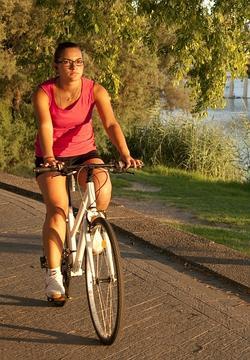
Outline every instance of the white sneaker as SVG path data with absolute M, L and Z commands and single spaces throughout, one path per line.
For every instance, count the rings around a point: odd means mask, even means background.
M 65 290 L 63 284 L 63 279 L 60 269 L 59 271 L 54 269 L 53 270 L 49 269 L 48 270 L 46 273 L 46 294 L 48 298 L 52 299 L 56 299 L 60 298 L 65 295 Z

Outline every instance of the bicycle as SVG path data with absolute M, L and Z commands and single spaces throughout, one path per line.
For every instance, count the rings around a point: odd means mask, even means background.
M 71 277 L 83 275 L 82 265 L 84 254 L 85 256 L 84 270 L 86 282 L 86 288 L 89 308 L 93 325 L 98 336 L 103 344 L 110 345 L 116 340 L 121 330 L 124 311 L 124 289 L 119 246 L 114 232 L 104 213 L 96 210 L 96 201 L 95 190 L 93 180 L 93 170 L 99 168 L 104 168 L 111 172 L 130 172 L 121 168 L 119 163 L 111 164 L 90 164 L 71 166 L 47 167 L 35 168 L 34 171 L 38 173 L 49 172 L 55 172 L 55 176 L 60 175 L 66 176 L 66 183 L 69 200 L 68 216 L 66 222 L 66 237 L 62 255 L 61 268 L 66 297 L 69 298 L 69 290 Z M 75 191 L 76 180 L 74 176 L 83 170 L 86 171 L 87 176 L 86 189 L 82 197 L 80 207 L 75 215 L 70 192 Z M 41 266 L 46 268 L 46 258 L 41 256 Z

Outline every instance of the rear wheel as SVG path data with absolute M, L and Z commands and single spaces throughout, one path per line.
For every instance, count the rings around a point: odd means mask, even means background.
M 103 344 L 112 344 L 117 337 L 120 331 L 122 322 L 124 305 L 124 295 L 123 278 L 121 268 L 120 252 L 117 240 L 111 225 L 102 217 L 97 217 L 90 226 L 90 235 L 93 246 L 93 250 L 87 249 L 85 258 L 86 264 L 86 283 L 88 300 L 92 321 L 98 336 Z M 93 268 L 95 274 L 91 273 Z

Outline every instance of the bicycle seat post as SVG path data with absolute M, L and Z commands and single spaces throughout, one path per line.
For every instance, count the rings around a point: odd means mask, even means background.
M 76 183 L 75 179 L 74 174 L 70 174 L 68 177 L 69 187 L 69 191 L 74 192 L 76 191 Z
M 92 182 L 93 180 L 93 172 L 94 168 L 90 167 L 88 167 L 87 170 L 87 176 L 86 183 Z

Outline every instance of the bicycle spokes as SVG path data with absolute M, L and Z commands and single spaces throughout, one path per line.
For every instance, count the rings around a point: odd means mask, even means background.
M 119 251 L 117 245 L 117 241 L 114 236 L 112 229 L 105 219 L 100 217 L 95 219 L 90 231 L 93 242 L 95 238 L 99 240 L 99 248 L 101 245 L 101 251 L 95 252 L 95 247 L 93 244 L 93 252 L 87 252 L 86 267 L 86 280 L 88 299 L 93 323 L 98 335 L 103 343 L 110 344 L 114 341 L 118 334 L 122 317 L 123 303 L 123 287 L 122 274 L 120 270 L 120 264 Z

